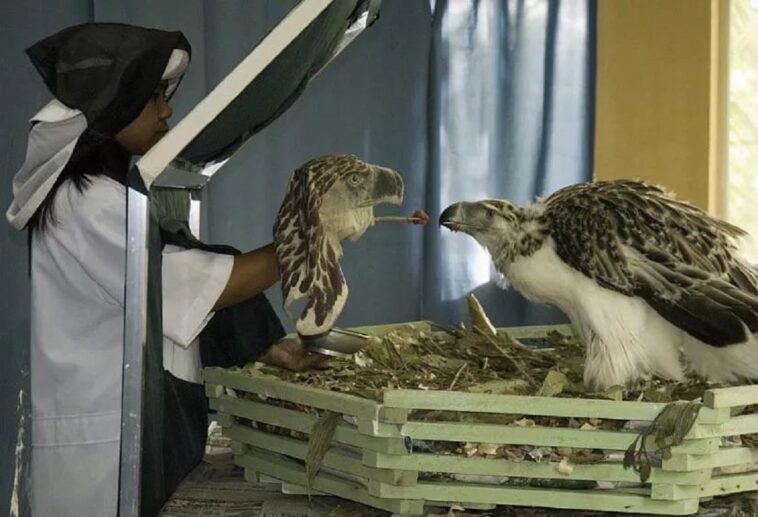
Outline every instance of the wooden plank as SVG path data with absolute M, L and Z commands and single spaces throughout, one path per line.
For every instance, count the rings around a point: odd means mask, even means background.
M 713 389 L 705 391 L 703 398 L 705 405 L 711 408 L 717 408 L 742 406 L 758 404 L 758 385 L 748 385 L 746 386 L 741 386 Z
M 219 413 L 216 417 L 216 422 L 223 427 L 228 427 L 234 424 L 235 420 L 233 416 L 228 414 L 223 413 Z
M 758 449 L 743 447 L 731 447 L 727 448 L 722 448 L 712 454 L 706 455 L 680 454 L 674 454 L 671 458 L 663 460 L 662 468 L 666 470 L 675 471 L 685 471 L 733 466 L 758 462 Z
M 624 469 L 620 463 L 576 464 L 569 475 L 557 471 L 557 463 L 524 461 L 518 462 L 501 459 L 449 456 L 421 453 L 415 453 L 409 456 L 398 456 L 366 451 L 363 455 L 363 465 L 385 469 L 396 469 L 417 470 L 421 472 L 466 474 L 471 475 L 517 477 L 552 479 L 586 480 L 639 483 L 639 474 L 630 469 Z M 700 485 L 710 480 L 710 469 L 687 472 L 667 472 L 654 467 L 649 481 L 673 484 L 692 485 Z
M 590 418 L 626 420 L 652 421 L 667 404 L 661 403 L 546 397 L 458 392 L 452 391 L 392 390 L 384 392 L 383 405 L 390 407 L 413 409 L 497 413 L 521 415 Z M 716 412 L 704 407 L 699 418 L 701 422 L 722 422 L 728 418 L 728 414 L 720 411 Z
M 210 383 L 205 383 L 205 391 L 206 397 L 211 398 L 216 398 L 224 395 L 224 387 L 219 385 Z
M 227 396 L 217 399 L 210 399 L 209 404 L 212 409 L 235 416 L 308 434 L 318 419 L 314 416 L 297 411 Z M 403 438 L 391 438 L 371 437 L 360 434 L 356 428 L 344 422 L 339 422 L 335 431 L 334 442 L 355 446 L 362 449 L 373 450 L 390 454 L 409 454 Z
M 230 445 L 231 453 L 235 456 L 243 455 L 246 449 L 245 444 L 238 442 L 233 441 Z
M 680 445 L 678 446 L 671 447 L 671 454 L 691 454 L 702 455 L 711 454 L 719 450 L 721 443 L 721 438 L 704 438 L 706 439 L 686 440 Z
M 326 473 L 318 473 L 311 486 L 315 490 L 330 494 L 377 508 L 396 513 L 412 515 L 421 515 L 423 511 L 423 502 L 416 497 L 389 499 L 382 499 L 369 495 L 365 487 L 359 484 L 341 479 Z M 239 465 L 260 472 L 264 472 L 268 475 L 287 482 L 306 486 L 306 475 L 304 467 L 298 463 L 286 457 L 268 452 L 261 449 L 251 448 L 249 453 L 236 459 Z
M 379 421 L 383 423 L 403 423 L 407 422 L 409 413 L 410 412 L 408 409 L 396 408 L 391 408 L 383 406 L 380 406 L 379 417 Z
M 408 470 L 386 469 L 367 466 L 363 464 L 361 455 L 349 452 L 343 449 L 332 448 L 324 455 L 323 466 L 339 471 L 343 471 L 367 479 L 371 479 L 390 484 L 409 486 L 415 485 L 417 480 L 417 472 Z M 233 440 L 233 444 L 244 444 L 268 450 L 294 458 L 305 460 L 308 452 L 308 442 L 264 432 L 240 425 L 236 425 L 224 431 L 224 435 Z
M 696 424 L 687 436 L 689 438 L 700 438 L 728 436 L 734 436 L 744 434 L 750 434 L 758 432 L 758 414 L 750 414 L 733 417 L 726 422 L 721 424 L 713 425 Z
M 380 405 L 373 401 L 351 395 L 323 390 L 284 381 L 271 377 L 216 368 L 206 368 L 204 371 L 206 383 L 218 384 L 237 390 L 258 394 L 271 398 L 283 400 L 349 415 L 377 420 L 379 417 Z
M 671 485 L 653 486 L 651 493 L 651 497 L 655 499 L 674 501 L 688 499 L 694 497 L 707 497 L 731 494 L 758 490 L 758 472 L 724 475 L 716 477 L 702 486 L 683 486 Z
M 330 495 L 322 492 L 311 490 L 309 494 L 308 490 L 304 487 L 296 484 L 290 483 L 281 483 L 281 492 L 286 495 L 298 495 L 321 496 L 328 496 Z
M 595 448 L 619 450 L 626 450 L 636 438 L 637 433 L 629 432 L 541 427 L 521 427 L 509 425 L 483 424 L 476 424 L 456 422 L 409 422 L 401 426 L 400 434 L 419 440 L 430 440 L 520 445 L 584 448 Z M 651 451 L 655 445 L 650 443 Z
M 626 494 L 608 490 L 570 490 L 527 488 L 518 488 L 502 486 L 485 486 L 476 484 L 456 483 L 420 483 L 415 487 L 398 487 L 372 482 L 368 492 L 377 498 L 400 499 L 412 496 L 428 500 L 473 500 L 478 502 L 519 506 L 536 506 L 565 509 L 626 512 L 633 513 L 679 515 L 694 514 L 698 509 L 698 499 L 671 501 L 653 500 L 643 495 Z

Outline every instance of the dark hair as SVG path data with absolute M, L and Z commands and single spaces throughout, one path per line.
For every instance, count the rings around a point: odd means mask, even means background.
M 30 219 L 26 227 L 33 231 L 44 231 L 49 224 L 55 225 L 54 206 L 55 197 L 62 184 L 70 180 L 79 192 L 83 192 L 89 185 L 91 176 L 105 175 L 125 185 L 130 156 L 113 138 L 107 137 L 88 128 L 81 135 L 76 145 L 71 158 L 57 179 L 50 191 Z

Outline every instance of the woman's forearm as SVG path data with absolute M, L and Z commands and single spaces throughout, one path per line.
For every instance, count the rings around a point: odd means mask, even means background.
M 273 244 L 269 245 L 235 256 L 232 271 L 226 286 L 214 306 L 215 311 L 244 301 L 262 292 L 278 281 L 279 277 L 278 265 Z

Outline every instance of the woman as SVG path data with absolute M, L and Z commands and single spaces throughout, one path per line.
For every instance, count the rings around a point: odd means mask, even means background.
M 167 131 L 171 109 L 167 103 L 189 63 L 190 46 L 182 34 L 116 24 L 85 24 L 64 30 L 36 44 L 26 51 L 56 98 L 32 119 L 26 161 L 14 179 L 14 199 L 6 217 L 16 229 L 30 229 L 32 302 L 31 365 L 33 441 L 31 507 L 34 516 L 104 516 L 117 514 L 125 272 L 126 178 L 131 156 L 145 154 Z M 205 441 L 207 407 L 200 382 L 201 353 L 198 338 L 215 312 L 232 306 L 254 309 L 253 328 L 232 362 L 256 359 L 296 370 L 317 366 L 321 360 L 306 353 L 298 342 L 279 341 L 285 333 L 261 292 L 279 279 L 273 244 L 243 254 L 201 245 L 191 238 L 166 240 L 162 257 L 163 299 L 162 347 L 147 351 L 166 369 L 147 386 L 143 444 L 142 515 L 155 515 L 182 478 L 201 460 Z M 211 347 L 223 343 L 226 337 L 208 337 Z

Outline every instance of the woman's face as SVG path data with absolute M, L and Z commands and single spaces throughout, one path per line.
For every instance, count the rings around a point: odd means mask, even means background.
M 169 128 L 167 121 L 172 116 L 172 110 L 165 97 L 166 85 L 161 85 L 144 107 L 141 113 L 131 123 L 116 134 L 115 139 L 124 150 L 133 155 L 143 155 L 165 135 Z

